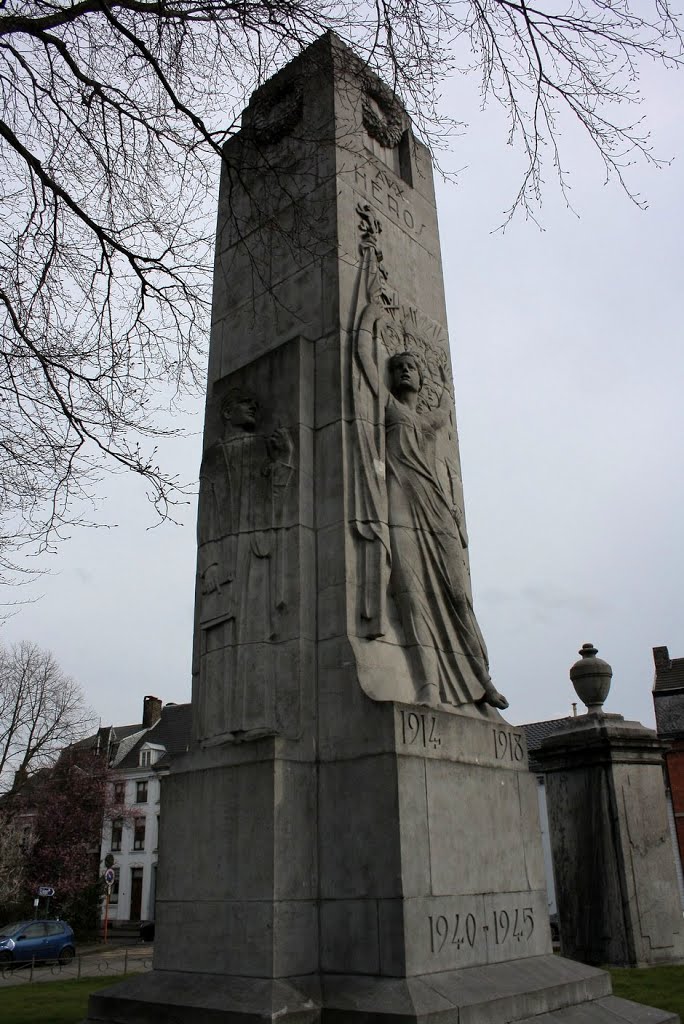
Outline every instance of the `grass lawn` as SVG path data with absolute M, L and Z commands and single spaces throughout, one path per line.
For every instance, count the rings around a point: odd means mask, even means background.
M 684 1024 L 684 966 L 658 966 L 660 967 L 629 969 L 613 969 L 609 972 L 612 978 L 614 995 L 679 1014 Z
M 41 983 L 25 984 L 3 987 L 0 991 L 0 1024 L 78 1024 L 85 1018 L 89 994 L 97 990 L 113 985 L 131 975 L 112 975 L 105 978 L 87 978 L 79 981 L 71 980 Z

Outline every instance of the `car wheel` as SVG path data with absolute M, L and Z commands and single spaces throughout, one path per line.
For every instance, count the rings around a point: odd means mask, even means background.
M 0 951 L 0 974 L 3 974 L 7 970 L 13 970 L 13 958 L 11 953 L 5 950 Z
M 61 950 L 58 959 L 58 961 L 61 966 L 65 966 L 71 963 L 75 955 L 75 951 L 72 947 L 68 946 Z

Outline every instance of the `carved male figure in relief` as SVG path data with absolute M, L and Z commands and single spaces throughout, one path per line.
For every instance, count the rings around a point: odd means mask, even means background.
M 242 389 L 232 389 L 221 403 L 225 437 L 205 451 L 200 475 L 202 499 L 199 518 L 200 630 L 200 699 L 203 740 L 238 733 L 275 731 L 274 693 L 276 652 L 270 649 L 273 641 L 278 639 L 278 619 L 286 604 L 282 519 L 285 493 L 293 471 L 293 445 L 289 432 L 281 427 L 268 437 L 255 432 L 260 409 L 255 397 Z
M 422 364 L 415 351 L 406 350 L 406 344 L 417 344 L 395 298 L 387 290 L 387 277 L 377 245 L 378 228 L 360 208 L 363 237 L 360 300 L 367 299 L 356 320 L 352 375 L 355 438 L 354 481 L 354 524 L 361 543 L 363 605 L 361 609 L 362 634 L 373 640 L 387 633 L 387 595 L 395 604 L 412 675 L 416 702 L 433 705 L 446 704 L 486 703 L 503 710 L 509 704 L 494 686 L 489 673 L 487 651 L 472 608 L 464 550 L 467 545 L 465 527 L 448 466 L 439 467 L 436 453 L 439 437 L 450 425 L 450 404 L 445 353 L 439 350 L 438 340 L 420 339 L 441 374 L 441 394 L 435 406 L 421 400 L 424 378 Z

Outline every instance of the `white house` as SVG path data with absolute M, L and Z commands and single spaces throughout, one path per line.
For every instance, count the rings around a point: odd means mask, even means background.
M 145 696 L 143 722 L 137 727 L 113 727 L 108 740 L 110 748 L 109 757 L 114 808 L 104 822 L 100 855 L 102 873 L 107 855 L 112 854 L 115 879 L 111 889 L 107 911 L 109 925 L 114 928 L 146 920 L 154 920 L 154 910 L 158 848 L 161 777 L 167 773 L 174 756 L 185 752 L 188 747 L 191 723 L 191 704 L 163 704 L 157 697 Z

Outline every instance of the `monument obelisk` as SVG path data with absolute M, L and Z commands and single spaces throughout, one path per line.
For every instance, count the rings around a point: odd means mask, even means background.
M 154 971 L 91 998 L 88 1021 L 225 1022 L 347 1020 L 521 1020 L 544 1013 L 611 1020 L 625 1015 L 604 972 L 552 956 L 534 780 L 527 771 L 524 735 L 500 716 L 507 703 L 490 676 L 487 652 L 472 602 L 436 211 L 429 153 L 414 137 L 400 101 L 331 33 L 318 41 L 253 95 L 238 134 L 225 147 L 220 194 L 203 460 L 201 469 L 193 693 L 194 743 L 163 784 Z M 632 1023 L 643 1012 L 627 1003 Z M 669 1019 L 651 1010 L 650 1022 Z

